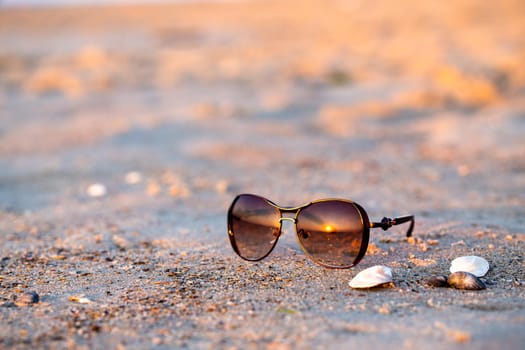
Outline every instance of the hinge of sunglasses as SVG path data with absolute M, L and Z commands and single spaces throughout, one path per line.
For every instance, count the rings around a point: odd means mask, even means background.
M 375 228 L 377 227 L 381 228 L 386 231 L 387 230 L 391 227 L 396 224 L 395 219 L 394 220 L 390 218 L 385 217 L 380 221 L 382 222 L 371 222 L 370 225 L 371 228 Z
M 381 228 L 386 231 L 387 230 L 394 225 L 402 224 L 410 221 L 410 225 L 406 233 L 406 236 L 409 237 L 413 234 L 412 233 L 414 226 L 415 220 L 414 222 L 414 218 L 413 214 L 408 216 L 398 217 L 393 219 L 385 217 L 380 221 L 382 222 L 371 222 L 370 225 L 371 228 L 375 228 L 377 227 Z

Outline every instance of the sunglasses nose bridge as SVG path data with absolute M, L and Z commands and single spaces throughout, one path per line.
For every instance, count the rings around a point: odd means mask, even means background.
M 284 216 L 280 218 L 280 222 L 282 231 L 281 233 L 283 234 L 287 232 L 287 230 L 282 226 L 284 221 L 290 221 L 295 226 L 297 221 L 296 220 L 296 219 L 297 218 L 293 217 Z
M 291 221 L 294 225 L 296 222 L 296 218 L 292 217 L 281 217 L 280 220 L 281 224 L 284 221 Z

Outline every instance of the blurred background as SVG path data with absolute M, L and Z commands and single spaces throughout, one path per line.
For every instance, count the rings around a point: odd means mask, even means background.
M 412 213 L 419 216 L 422 230 L 442 222 L 452 225 L 486 224 L 513 230 L 523 230 L 525 197 L 525 4 L 522 0 L 429 2 L 413 1 L 220 1 L 212 2 L 178 1 L 160 4 L 113 1 L 5 1 L 0 2 L 0 208 L 3 231 L 22 239 L 33 226 L 72 245 L 96 241 L 88 232 L 103 231 L 118 222 L 119 230 L 130 238 L 172 237 L 177 243 L 193 235 L 201 241 L 225 238 L 225 210 L 236 192 L 254 192 L 268 197 L 283 205 L 296 205 L 320 197 L 346 197 L 360 202 L 376 218 Z

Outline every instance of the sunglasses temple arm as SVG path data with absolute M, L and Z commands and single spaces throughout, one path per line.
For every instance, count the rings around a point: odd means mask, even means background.
M 413 227 L 414 229 L 415 219 L 413 215 L 409 215 L 411 216 L 405 216 L 391 219 L 391 218 L 384 217 L 381 221 L 382 222 L 371 222 L 370 225 L 371 228 L 381 228 L 386 231 L 387 230 L 391 227 L 395 225 L 404 224 L 402 223 L 410 222 L 410 225 L 407 231 L 406 236 L 409 237 L 412 235 Z

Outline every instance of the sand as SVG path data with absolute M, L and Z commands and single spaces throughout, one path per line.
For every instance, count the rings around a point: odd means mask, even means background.
M 261 348 L 266 349 L 383 347 L 414 349 L 493 348 L 522 349 L 525 342 L 525 213 L 525 8 L 522 1 L 481 2 L 462 0 L 447 4 L 417 2 L 286 1 L 0 10 L 0 348 Z M 390 231 L 372 230 L 370 249 L 360 265 L 348 270 L 326 270 L 307 259 L 297 243 L 293 226 L 287 221 L 275 251 L 264 261 L 252 264 L 237 258 L 228 243 L 225 212 L 236 193 L 258 193 L 282 205 L 299 205 L 318 198 L 335 197 L 352 199 L 361 204 L 373 220 L 407 214 L 416 215 L 414 239 L 405 238 L 400 227 Z M 480 255 L 490 262 L 485 291 L 470 291 L 427 287 L 424 280 L 447 273 L 452 259 L 464 255 Z M 353 291 L 347 284 L 360 270 L 379 264 L 393 268 L 394 284 L 386 288 Z M 37 303 L 28 292 L 38 293 Z

